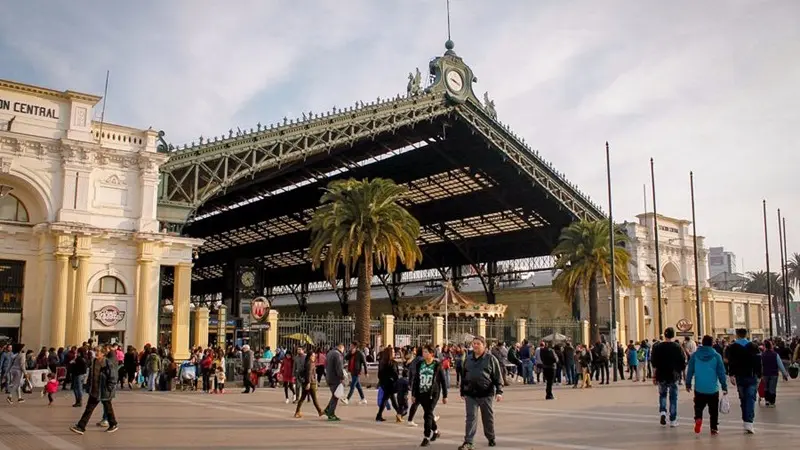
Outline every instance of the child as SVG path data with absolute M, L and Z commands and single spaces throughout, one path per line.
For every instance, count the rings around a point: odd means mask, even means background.
M 218 366 L 216 370 L 216 386 L 220 394 L 224 394 L 225 376 L 224 369 L 220 366 Z
M 409 408 L 408 401 L 408 397 L 410 389 L 410 385 L 408 377 L 408 371 L 403 368 L 401 375 L 396 382 L 395 389 L 397 397 L 397 404 L 399 409 L 396 413 L 404 417 L 407 413 Z M 387 410 L 389 409 L 387 404 Z
M 45 386 L 42 392 L 43 397 L 46 391 L 48 399 L 48 406 L 52 406 L 54 398 L 54 394 L 56 394 L 58 390 L 58 386 L 59 384 L 56 378 L 56 374 L 52 372 L 48 374 L 48 381 Z

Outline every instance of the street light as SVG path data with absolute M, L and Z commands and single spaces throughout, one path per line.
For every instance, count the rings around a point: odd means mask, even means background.
M 73 270 L 77 270 L 79 268 L 80 262 L 77 256 L 77 251 L 78 239 L 76 235 L 74 238 L 73 245 L 73 249 L 72 254 L 69 258 L 70 264 L 73 269 Z

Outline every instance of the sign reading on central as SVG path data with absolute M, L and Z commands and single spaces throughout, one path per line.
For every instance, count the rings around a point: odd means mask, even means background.
M 17 113 L 53 119 L 59 119 L 57 110 L 54 108 L 48 108 L 36 105 L 33 105 L 21 102 L 14 102 L 0 98 L 0 110 L 7 110 Z

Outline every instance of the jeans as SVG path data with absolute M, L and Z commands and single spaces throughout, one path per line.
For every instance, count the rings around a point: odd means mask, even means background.
M 156 382 L 158 378 L 158 373 L 156 372 L 154 373 L 149 373 L 148 375 L 147 382 L 148 388 L 151 392 L 156 390 Z
M 417 400 L 422 408 L 424 417 L 424 438 L 432 438 L 433 433 L 437 431 L 437 424 L 436 424 L 434 411 L 438 398 L 432 398 L 426 394 L 421 394 L 420 398 Z
M 765 388 L 765 400 L 767 404 L 775 404 L 776 400 L 776 395 L 778 380 L 778 375 L 774 376 L 764 376 Z
M 674 380 L 673 382 L 658 382 L 659 398 L 659 413 L 667 413 L 667 394 L 669 394 L 669 419 L 671 423 L 677 420 L 678 385 Z
M 77 425 L 78 429 L 84 430 L 96 406 L 101 402 L 97 397 L 89 396 L 85 410 Z M 113 426 L 117 425 L 116 419 L 111 401 L 107 400 L 108 401 L 102 401 L 103 406 L 106 413 L 109 426 Z
M 399 416 L 400 410 L 396 398 L 396 393 L 393 383 L 380 384 L 384 394 L 380 405 L 378 405 L 378 412 L 375 418 L 380 418 L 387 404 L 390 402 L 392 407 Z
M 477 416 L 479 409 L 484 430 L 485 437 L 489 440 L 495 440 L 494 419 L 493 407 L 494 397 L 472 397 L 466 396 L 465 401 L 466 412 L 465 433 L 464 443 L 473 444 L 474 438 L 477 431 Z
M 80 375 L 73 375 L 72 383 L 71 387 L 75 398 L 75 404 L 81 405 L 83 397 L 83 386 L 85 382 L 86 374 L 82 374 Z
M 317 411 L 318 415 L 322 416 L 323 412 L 319 405 L 317 397 L 317 385 L 313 384 L 309 386 L 309 389 L 303 389 L 301 396 L 297 403 L 295 415 L 296 414 L 300 413 L 301 407 L 305 400 L 310 399 Z
M 523 359 L 522 362 L 523 371 L 522 374 L 523 380 L 525 384 L 533 384 L 533 363 L 531 359 Z
M 361 400 L 365 399 L 361 383 L 359 378 L 360 374 L 355 375 L 351 374 L 351 379 L 349 392 L 347 396 L 348 401 L 353 395 L 355 390 L 357 389 L 359 395 Z
M 710 418 L 710 430 L 718 430 L 719 404 L 719 392 L 712 394 L 704 394 L 695 392 L 694 402 L 695 420 L 702 420 L 705 407 L 708 406 Z
M 741 377 L 737 376 L 736 381 L 737 389 L 740 400 L 742 416 L 742 421 L 746 423 L 754 423 L 755 407 L 757 394 L 758 380 L 754 377 Z
M 446 370 L 444 370 L 444 381 L 447 388 L 450 389 L 450 370 L 448 369 Z
M 566 384 L 576 384 L 577 380 L 576 374 L 575 367 L 574 363 L 570 364 L 571 363 L 567 363 L 566 365 L 565 363 L 565 370 Z

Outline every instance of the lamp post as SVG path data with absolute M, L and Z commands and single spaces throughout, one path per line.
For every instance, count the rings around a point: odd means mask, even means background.
M 611 344 L 612 348 L 610 354 L 617 354 L 617 360 L 620 356 L 617 352 L 616 337 L 616 283 L 615 260 L 615 228 L 613 220 L 612 195 L 610 158 L 609 145 L 607 141 L 605 151 L 606 155 L 607 175 L 608 202 L 609 216 L 608 220 L 609 230 L 609 252 L 611 276 L 610 286 L 611 292 L 611 322 L 610 326 L 611 336 Z M 616 360 L 612 362 L 613 377 L 613 381 L 618 381 L 617 364 Z
M 768 230 L 767 223 L 767 213 L 766 200 L 762 200 L 763 210 L 764 232 L 766 263 L 766 287 L 768 300 L 769 316 L 769 323 L 770 337 L 774 337 L 773 320 L 772 301 L 770 277 L 769 252 Z
M 656 283 L 658 310 L 658 328 L 656 336 L 660 336 L 663 331 L 663 312 L 662 303 L 661 280 L 661 273 L 659 249 L 658 221 L 657 217 L 656 190 L 654 172 L 654 161 L 652 157 L 650 158 L 651 180 L 653 203 L 653 210 L 655 259 L 656 265 Z
M 77 236 L 75 236 L 73 242 L 73 250 L 71 255 L 69 258 L 70 266 L 71 266 L 73 270 L 77 270 L 79 268 L 80 262 L 77 253 L 78 240 Z
M 690 187 L 692 214 L 693 236 L 694 260 L 695 289 L 696 293 L 696 317 L 697 323 L 696 325 L 697 335 L 696 339 L 699 341 L 702 337 L 702 302 L 700 290 L 698 258 L 697 233 L 696 226 L 695 203 L 693 177 L 693 172 L 690 171 Z

